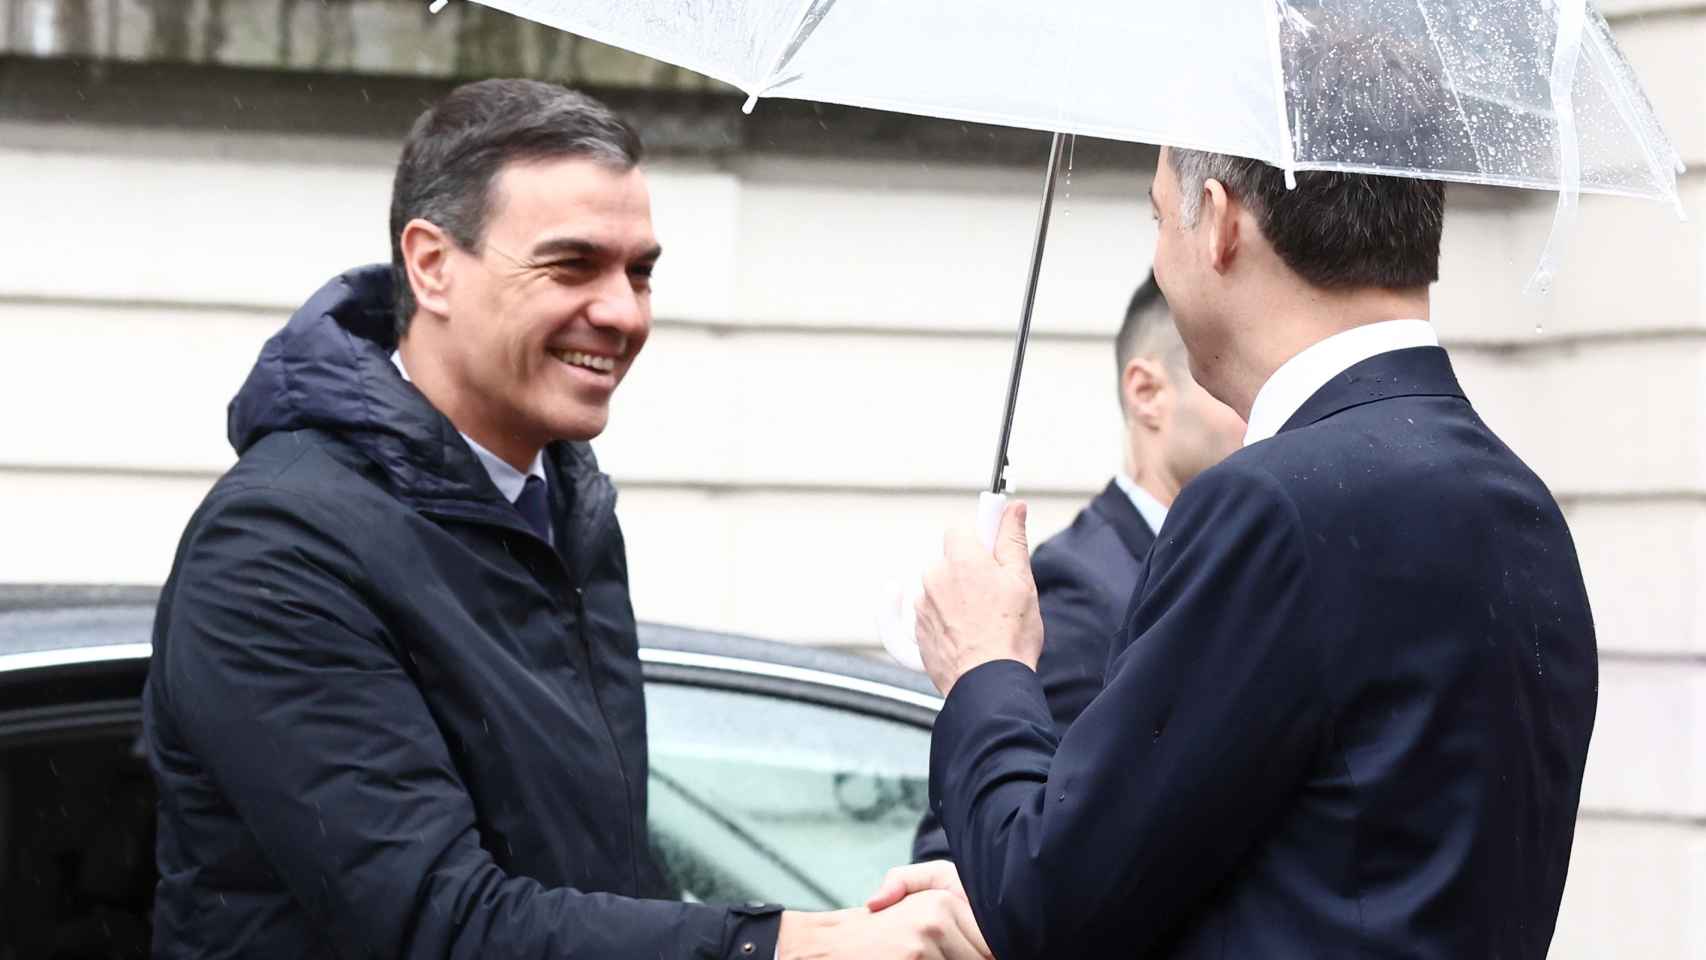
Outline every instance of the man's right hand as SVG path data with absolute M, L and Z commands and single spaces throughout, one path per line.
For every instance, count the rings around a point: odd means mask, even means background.
M 824 913 L 783 912 L 778 939 L 777 960 L 962 960 L 993 960 L 965 898 L 940 889 L 917 892 L 877 913 L 861 908 Z

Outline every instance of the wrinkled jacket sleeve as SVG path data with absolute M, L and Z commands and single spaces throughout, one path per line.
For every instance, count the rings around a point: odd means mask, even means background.
M 1104 690 L 1058 741 L 1041 682 L 1029 668 L 1010 659 L 983 664 L 957 680 L 936 723 L 932 747 L 931 803 L 939 809 L 980 928 L 1001 960 L 1098 955 L 1116 943 L 1122 955 L 1145 955 L 1232 873 L 1307 773 L 1324 728 L 1318 604 L 1300 519 L 1281 488 L 1264 473 L 1227 464 L 1203 474 L 1181 495 L 1168 519 L 1131 625 L 1136 637 L 1110 666 Z
M 323 515 L 329 508 L 273 491 L 250 490 L 208 505 L 184 548 L 162 656 L 173 723 L 256 839 L 267 860 L 296 899 L 346 956 L 462 958 L 682 958 L 769 957 L 774 949 L 777 914 L 544 888 L 535 880 L 505 874 L 481 845 L 473 805 L 431 714 L 363 590 L 362 563 L 338 535 L 361 529 L 357 518 Z
M 1034 580 L 1037 585 L 1045 642 L 1037 670 L 1051 716 L 1058 731 L 1066 730 L 1100 690 L 1112 640 L 1119 627 L 1117 611 L 1082 562 L 1063 549 L 1045 543 L 1032 558 Z M 921 818 L 912 849 L 913 862 L 952 858 L 951 848 L 933 804 Z

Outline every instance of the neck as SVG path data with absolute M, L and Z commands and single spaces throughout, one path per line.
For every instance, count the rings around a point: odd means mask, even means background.
M 1181 488 L 1168 472 L 1160 466 L 1158 457 L 1147 455 L 1149 451 L 1155 449 L 1157 444 L 1147 443 L 1137 436 L 1128 436 L 1124 468 L 1126 476 L 1165 507 L 1171 507 Z
M 1279 368 L 1302 351 L 1338 333 L 1377 322 L 1399 319 L 1431 319 L 1428 289 L 1424 287 L 1407 290 L 1368 289 L 1345 292 L 1324 291 L 1308 287 L 1284 292 L 1263 291 L 1238 313 L 1227 329 L 1221 354 L 1211 359 L 1198 376 L 1211 393 L 1247 420 L 1257 393 Z
M 413 384 L 439 412 L 446 416 L 457 430 L 520 472 L 527 472 L 545 445 L 500 427 L 503 418 L 472 391 L 461 388 L 444 361 L 442 353 L 433 349 L 426 337 L 418 336 L 412 331 L 399 342 L 398 352 Z

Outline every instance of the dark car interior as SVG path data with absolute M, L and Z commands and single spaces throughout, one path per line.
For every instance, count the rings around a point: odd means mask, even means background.
M 0 960 L 88 960 L 148 956 L 154 878 L 154 787 L 136 742 L 140 731 L 131 706 L 129 722 L 99 708 L 74 712 L 49 706 L 6 711 L 10 721 L 0 728 L 0 905 Z

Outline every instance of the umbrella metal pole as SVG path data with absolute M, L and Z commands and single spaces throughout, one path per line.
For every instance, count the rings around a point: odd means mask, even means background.
M 1061 162 L 1073 140 L 1073 135 L 1056 132 L 1053 136 L 1037 223 L 1029 274 L 1024 296 L 1017 339 L 1010 369 L 1007 396 L 990 487 L 991 493 L 1004 494 L 1007 456 L 1041 268 L 1051 216 L 1056 181 Z

